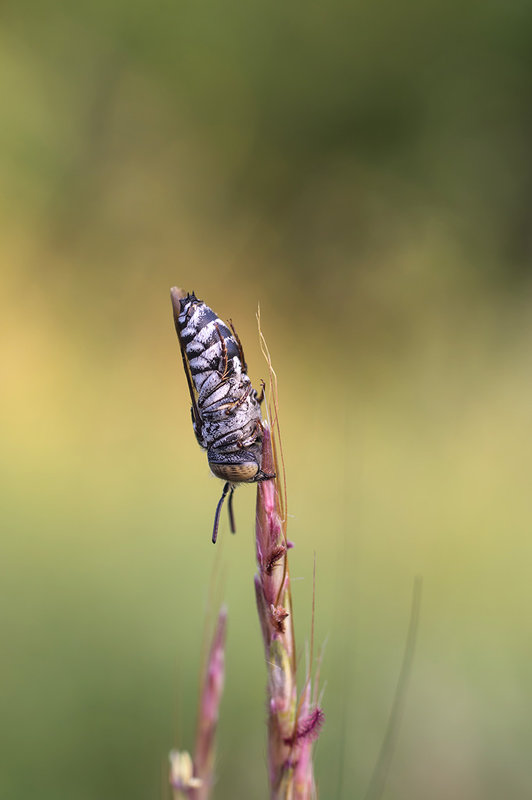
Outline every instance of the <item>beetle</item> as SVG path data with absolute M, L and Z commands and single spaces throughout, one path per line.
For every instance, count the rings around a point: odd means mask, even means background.
M 261 470 L 263 429 L 260 406 L 264 397 L 264 382 L 259 396 L 247 375 L 247 367 L 241 342 L 231 322 L 227 325 L 202 301 L 195 296 L 194 292 L 186 294 L 175 286 L 171 291 L 173 315 L 190 396 L 193 428 L 199 445 L 206 450 L 210 469 L 215 476 L 225 481 L 221 497 L 216 508 L 212 537 L 212 542 L 216 542 L 222 505 L 228 494 L 228 508 L 231 532 L 235 532 L 233 497 L 235 486 L 240 483 L 254 483 L 276 477 Z

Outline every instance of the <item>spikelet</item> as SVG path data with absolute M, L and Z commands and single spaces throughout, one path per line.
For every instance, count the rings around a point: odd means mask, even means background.
M 268 759 L 271 800 L 311 800 L 316 794 L 312 757 L 312 745 L 318 735 L 324 720 L 324 714 L 312 692 L 310 671 L 312 667 L 311 657 L 303 689 L 298 700 L 294 630 L 288 554 L 291 544 L 287 538 L 287 509 L 286 484 L 279 424 L 277 382 L 258 316 L 261 347 L 269 368 L 269 401 L 267 412 L 269 423 L 264 425 L 262 468 L 265 472 L 274 473 L 277 477 L 259 484 L 257 488 L 256 523 L 256 554 L 258 569 L 255 579 L 255 593 L 267 668 Z

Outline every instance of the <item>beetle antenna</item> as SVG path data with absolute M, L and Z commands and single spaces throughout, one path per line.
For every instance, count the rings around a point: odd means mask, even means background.
M 228 507 L 230 526 L 231 533 L 236 534 L 236 528 L 233 509 L 233 501 L 234 487 L 232 484 L 231 488 L 228 501 Z
M 212 540 L 213 544 L 216 543 L 218 531 L 219 522 L 220 514 L 223 503 L 231 485 L 229 482 L 226 482 L 223 489 L 222 495 L 217 505 L 215 514 L 213 530 L 212 536 Z M 230 517 L 232 513 L 230 510 Z

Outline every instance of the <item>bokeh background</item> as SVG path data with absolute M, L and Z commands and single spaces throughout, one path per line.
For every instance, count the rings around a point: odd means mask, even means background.
M 170 311 L 169 286 L 192 289 L 239 329 L 254 382 L 266 374 L 254 320 L 258 305 L 278 376 L 288 484 L 297 635 L 301 653 L 309 638 L 313 558 L 316 553 L 316 639 L 327 642 L 322 670 L 327 721 L 316 749 L 316 769 L 322 798 L 363 797 L 379 752 L 399 673 L 415 574 L 424 576 L 421 622 L 410 687 L 385 798 L 491 800 L 532 797 L 531 474 L 532 8 L 528 3 L 427 2 L 190 2 L 22 0 L 4 4 L 0 36 L 1 400 L 1 797 L 82 800 L 166 798 L 167 750 L 192 746 L 200 651 L 213 570 L 218 569 L 229 610 L 228 669 L 220 732 L 216 798 L 266 798 L 264 668 L 253 594 L 253 489 L 244 487 L 236 495 L 238 535 L 230 537 L 225 516 L 216 549 L 209 540 L 219 490 L 192 435 L 188 398 Z

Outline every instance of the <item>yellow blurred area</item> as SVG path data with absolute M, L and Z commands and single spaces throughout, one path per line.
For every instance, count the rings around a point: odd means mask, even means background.
M 315 751 L 321 798 L 363 797 L 385 733 L 406 637 L 414 575 L 424 577 L 421 621 L 407 700 L 384 798 L 489 800 L 530 798 L 531 602 L 531 450 L 530 115 L 522 99 L 530 89 L 531 10 L 393 3 L 276 6 L 100 3 L 68 5 L 58 0 L 45 12 L 34 1 L 8 7 L 0 42 L 0 90 L 4 115 L 0 140 L 0 338 L 2 527 L 0 624 L 2 633 L 0 797 L 80 800 L 166 797 L 167 752 L 192 747 L 201 645 L 213 572 L 223 575 L 217 595 L 228 602 L 227 679 L 219 733 L 216 798 L 266 797 L 265 672 L 253 591 L 254 489 L 243 486 L 235 497 L 238 534 L 232 538 L 223 517 L 217 547 L 209 539 L 220 489 L 193 437 L 186 386 L 171 314 L 169 288 L 175 284 L 194 291 L 239 331 L 255 386 L 267 372 L 257 340 L 257 306 L 278 377 L 288 488 L 296 634 L 303 664 L 310 635 L 313 561 L 316 556 L 316 642 L 326 642 L 322 671 L 326 723 Z

